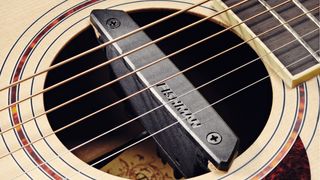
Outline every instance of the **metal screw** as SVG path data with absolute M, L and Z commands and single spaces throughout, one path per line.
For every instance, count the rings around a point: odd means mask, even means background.
M 206 138 L 209 143 L 215 145 L 219 144 L 222 140 L 222 136 L 218 133 L 214 132 L 212 132 L 208 134 Z
M 121 24 L 119 20 L 115 18 L 111 18 L 109 19 L 108 19 L 106 23 L 109 28 L 114 29 L 118 28 Z

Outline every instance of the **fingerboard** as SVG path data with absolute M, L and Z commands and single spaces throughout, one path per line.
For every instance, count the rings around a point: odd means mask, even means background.
M 246 35 L 240 35 L 246 40 L 258 36 L 254 39 L 249 44 L 257 49 L 258 53 L 264 62 L 268 65 L 285 81 L 288 86 L 292 87 L 317 75 L 320 73 L 319 54 L 319 8 L 319 0 L 306 0 L 302 1 L 294 0 L 287 2 L 284 0 L 251 0 L 236 7 L 231 6 L 241 1 L 237 0 L 224 0 L 222 1 L 214 1 L 213 6 L 219 10 L 221 10 L 232 7 L 230 11 L 222 15 L 226 22 L 233 26 L 238 23 L 245 22 L 240 27 L 235 29 L 239 34 L 243 34 L 243 31 L 249 31 Z M 251 17 L 261 13 L 260 15 L 251 19 Z M 262 14 L 265 10 L 269 11 Z

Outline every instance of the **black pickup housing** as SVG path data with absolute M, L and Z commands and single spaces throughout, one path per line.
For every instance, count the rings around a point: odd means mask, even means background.
M 167 129 L 160 133 L 153 136 L 162 158 L 166 161 L 180 174 L 185 177 L 192 177 L 209 171 L 208 166 L 208 161 L 212 162 L 219 170 L 228 170 L 237 153 L 238 144 L 239 140 L 229 127 L 212 107 L 202 109 L 210 105 L 198 91 L 193 91 L 184 96 L 180 96 L 194 89 L 194 87 L 183 74 L 177 76 L 164 82 L 158 83 L 169 76 L 180 71 L 168 58 L 121 80 L 120 83 L 125 94 L 130 95 L 150 85 L 158 84 L 129 99 L 130 103 L 138 116 L 154 108 L 164 105 L 156 110 L 140 118 L 140 121 L 147 131 L 151 134 L 173 123 L 180 121 L 177 125 Z M 93 10 L 90 17 L 91 22 L 97 33 L 99 40 L 103 42 L 107 42 L 140 27 L 133 21 L 127 13 L 117 10 Z M 116 77 L 120 77 L 165 56 L 161 50 L 154 44 L 149 46 L 115 61 L 110 64 Z M 151 41 L 149 37 L 142 31 L 116 42 L 106 47 L 106 55 L 109 60 Z M 214 143 L 207 141 L 208 134 L 219 134 L 220 142 Z

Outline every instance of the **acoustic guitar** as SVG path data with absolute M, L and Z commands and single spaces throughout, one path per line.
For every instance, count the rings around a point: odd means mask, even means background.
M 320 115 L 319 0 L 216 0 L 86 0 L 23 1 L 12 0 L 1 2 L 0 55 L 0 179 L 178 179 L 182 178 L 203 179 L 320 179 Z M 114 11 L 125 18 L 113 17 Z

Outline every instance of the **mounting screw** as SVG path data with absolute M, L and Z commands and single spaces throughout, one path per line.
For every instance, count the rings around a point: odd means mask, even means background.
M 109 19 L 108 19 L 106 23 L 109 28 L 114 29 L 118 28 L 121 24 L 119 20 L 115 18 L 111 18 Z
M 218 133 L 214 132 L 212 132 L 208 134 L 206 138 L 209 143 L 215 145 L 219 144 L 222 140 L 222 136 Z

